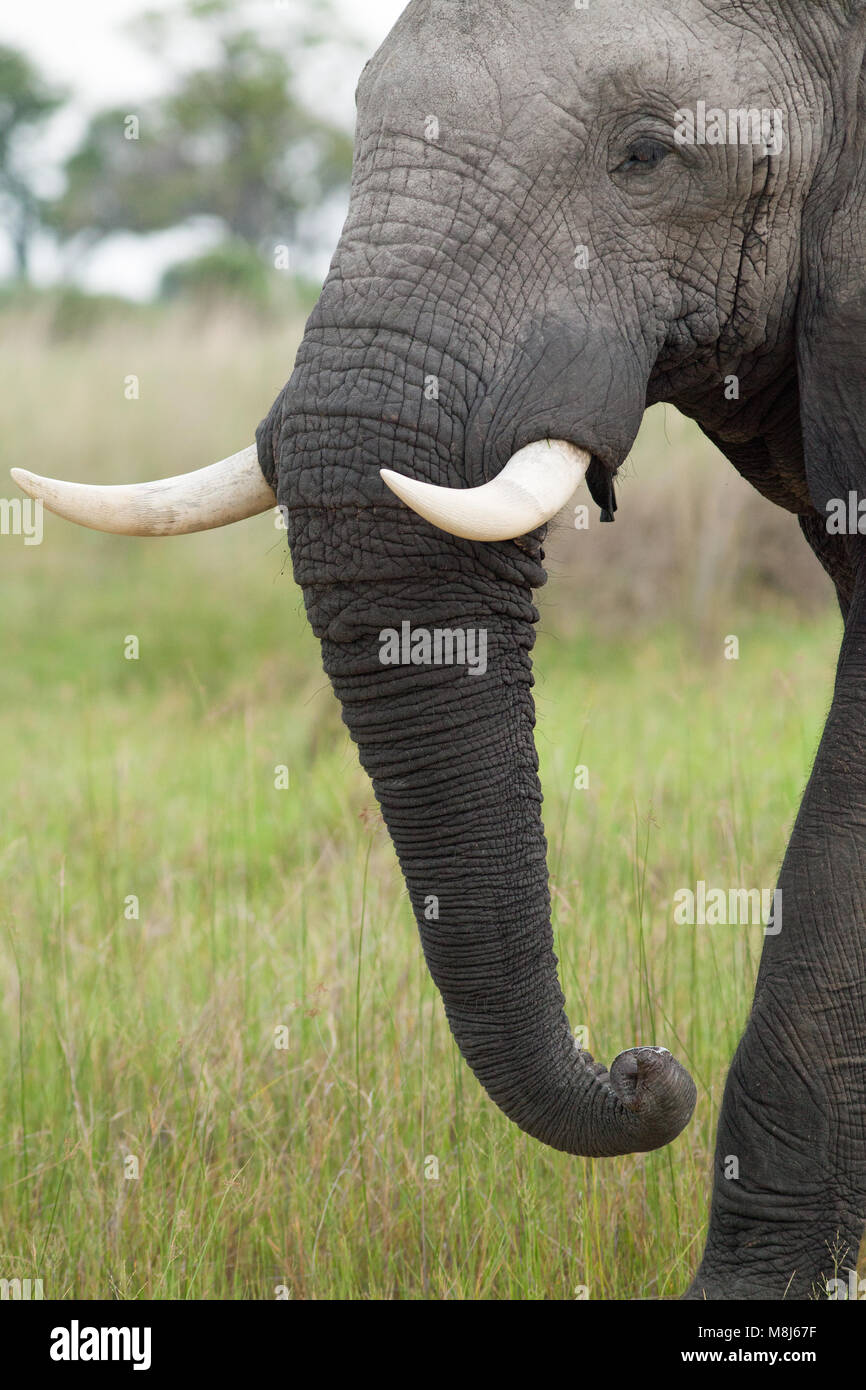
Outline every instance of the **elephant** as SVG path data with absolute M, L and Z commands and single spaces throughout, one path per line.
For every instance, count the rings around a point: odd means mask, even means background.
M 663 1147 L 685 1128 L 697 1099 L 692 1077 L 666 1047 L 640 1043 L 606 1066 L 577 1044 L 566 1017 L 554 950 L 534 725 L 532 654 L 547 527 L 583 479 L 603 522 L 615 520 L 615 481 L 648 406 L 667 401 L 691 418 L 756 490 L 792 514 L 837 592 L 844 628 L 832 705 L 777 880 L 783 915 L 765 938 L 752 1008 L 728 1074 L 719 1121 L 708 1238 L 687 1299 L 815 1299 L 856 1257 L 866 1221 L 866 547 L 857 499 L 866 495 L 866 62 L 866 4 L 861 0 L 588 0 L 412 0 L 358 82 L 355 154 L 347 220 L 288 382 L 243 452 L 187 476 L 114 489 L 63 483 L 16 470 L 16 481 L 55 511 L 79 523 L 131 535 L 186 533 L 282 507 L 294 571 L 326 670 L 397 852 L 429 967 L 461 1054 L 490 1097 L 523 1131 L 559 1151 L 608 1159 Z M 471 666 L 457 639 L 484 633 L 485 660 Z

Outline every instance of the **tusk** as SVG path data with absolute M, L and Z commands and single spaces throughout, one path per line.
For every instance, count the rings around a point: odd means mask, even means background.
M 517 452 L 494 479 L 478 487 L 466 489 L 442 487 L 406 477 L 387 469 L 379 470 L 383 481 L 407 506 L 434 525 L 456 536 L 481 541 L 497 541 L 517 538 L 547 523 L 565 506 L 583 478 L 592 454 L 562 440 L 543 440 L 529 444 Z
M 255 444 L 234 455 L 191 473 L 140 484 L 99 486 L 48 479 L 16 467 L 11 470 L 12 478 L 25 493 L 42 502 L 48 509 L 69 520 L 100 531 L 137 536 L 158 536 L 183 534 L 215 528 L 262 513 L 276 505 L 276 497 L 262 474 Z

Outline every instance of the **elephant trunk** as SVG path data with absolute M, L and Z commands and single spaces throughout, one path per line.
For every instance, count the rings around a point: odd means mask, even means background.
M 593 1157 L 651 1150 L 672 1140 L 689 1119 L 695 1103 L 695 1086 L 685 1069 L 662 1047 L 636 1047 L 620 1054 L 608 1071 L 577 1046 L 566 1015 L 554 956 L 534 727 L 531 655 L 536 617 L 530 589 L 544 580 L 537 541 L 488 545 L 444 535 L 395 501 L 378 477 L 378 463 L 394 464 L 404 473 L 442 478 L 443 471 L 415 434 L 416 451 L 399 446 L 397 430 L 335 412 L 330 420 L 290 387 L 277 416 L 259 428 L 260 459 L 286 513 L 294 568 L 343 717 L 370 776 L 405 877 L 427 961 L 461 1053 L 496 1104 L 526 1132 L 560 1150 Z

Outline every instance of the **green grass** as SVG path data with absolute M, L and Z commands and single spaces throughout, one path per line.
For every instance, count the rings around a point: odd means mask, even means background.
M 3 591 L 0 751 L 0 1048 L 0 1277 L 43 1278 L 46 1297 L 273 1298 L 281 1285 L 295 1298 L 555 1298 L 674 1297 L 693 1271 L 705 1229 L 714 1123 L 726 1069 L 749 1006 L 762 928 L 673 926 L 672 893 L 697 881 L 772 887 L 829 700 L 840 622 L 829 607 L 806 617 L 741 601 L 658 618 L 640 631 L 596 632 L 553 586 L 536 648 L 538 731 L 561 972 L 572 1023 L 589 1026 L 589 1047 L 604 1060 L 637 1041 L 666 1043 L 691 1069 L 700 1087 L 696 1119 L 668 1151 L 598 1163 L 550 1152 L 518 1132 L 488 1101 L 456 1052 L 424 965 L 397 863 L 327 684 L 284 556 L 285 538 L 266 516 L 231 531 L 182 540 L 133 543 L 79 531 L 49 517 L 42 547 L 0 536 Z M 239 361 L 233 335 L 219 326 L 198 333 L 194 364 L 178 325 L 77 346 L 51 344 L 25 324 L 2 351 L 4 458 L 74 477 L 152 476 L 199 464 L 244 444 L 289 368 L 292 343 L 273 334 Z M 125 402 L 117 379 L 140 372 L 142 400 Z M 739 635 L 740 660 L 722 659 L 726 634 Z M 590 789 L 573 790 L 575 764 L 589 766 Z M 127 635 L 139 637 L 139 660 L 123 658 Z M 277 766 L 289 768 L 289 790 L 274 787 Z M 124 915 L 131 894 L 140 902 L 138 921 Z

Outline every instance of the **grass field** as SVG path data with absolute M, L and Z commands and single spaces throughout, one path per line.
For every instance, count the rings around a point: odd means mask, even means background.
M 644 564 L 640 621 L 599 622 L 592 591 L 581 608 L 568 560 L 575 537 L 558 538 L 536 654 L 539 746 L 562 978 L 572 1022 L 588 1026 L 592 1051 L 605 1060 L 637 1041 L 666 1043 L 691 1068 L 700 1089 L 695 1121 L 667 1151 L 598 1163 L 549 1152 L 519 1133 L 488 1101 L 456 1052 L 425 968 L 396 860 L 323 674 L 287 562 L 284 536 L 267 516 L 229 531 L 181 540 L 134 542 L 83 532 L 47 516 L 42 546 L 2 535 L 0 807 L 0 1047 L 0 1278 L 42 1278 L 46 1297 L 118 1298 L 577 1298 L 675 1297 L 688 1283 L 705 1231 L 714 1122 L 727 1066 L 748 1009 L 762 928 L 674 926 L 670 901 L 679 886 L 772 886 L 829 701 L 840 623 L 828 601 L 760 603 L 731 589 L 723 553 L 712 572 L 690 550 L 681 505 L 671 572 L 683 574 L 680 593 Z M 2 459 L 65 476 L 108 481 L 182 471 L 242 447 L 288 373 L 297 336 L 219 322 L 147 321 L 76 343 L 53 340 L 30 318 L 3 335 Z M 627 494 L 639 497 L 642 471 L 682 494 L 688 469 L 717 469 L 682 422 L 664 448 L 657 419 L 639 447 Z M 619 571 L 629 560 L 627 528 L 596 528 L 593 546 L 615 531 Z M 589 790 L 573 790 L 574 765 L 589 767 Z M 140 400 L 123 398 L 127 375 L 140 377 Z M 722 657 L 727 635 L 739 636 L 739 661 Z M 699 512 L 704 473 L 688 494 Z M 129 636 L 138 637 L 138 660 L 125 659 Z M 289 788 L 275 787 L 275 768 L 286 767 Z

